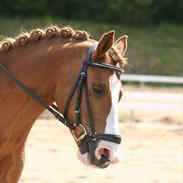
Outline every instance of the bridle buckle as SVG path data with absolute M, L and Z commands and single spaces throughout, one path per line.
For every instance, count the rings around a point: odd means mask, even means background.
M 80 123 L 76 126 L 80 126 L 82 128 L 83 132 L 79 137 L 76 137 L 76 136 L 73 130 L 71 130 L 73 136 L 76 141 L 78 142 L 85 138 L 86 135 L 87 137 L 87 132 L 84 126 Z
M 97 134 L 96 131 L 93 135 L 91 132 L 90 137 L 92 140 L 92 141 L 96 141 L 97 140 L 97 136 L 96 138 Z
M 85 72 L 81 72 L 80 76 L 81 75 L 86 76 L 86 73 Z
M 80 111 L 80 109 L 74 111 L 76 112 L 74 113 L 78 114 Z

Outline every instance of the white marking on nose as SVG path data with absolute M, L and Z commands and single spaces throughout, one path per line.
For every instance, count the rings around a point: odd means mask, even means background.
M 96 149 L 95 154 L 98 159 L 101 159 L 102 156 L 104 156 L 108 158 L 109 158 L 111 164 L 112 163 L 117 163 L 119 160 L 120 159 L 119 148 L 118 149 L 119 145 L 118 144 L 111 142 L 102 140 L 101 142 L 100 140 L 98 147 Z
M 107 134 L 120 135 L 119 125 L 118 116 L 118 106 L 119 92 L 121 88 L 121 84 L 120 80 L 117 77 L 115 73 L 113 75 L 109 77 L 109 83 L 111 95 L 111 107 L 110 111 L 106 120 L 105 132 L 103 133 Z M 110 155 L 109 159 L 111 163 L 117 163 L 119 160 L 120 159 L 119 154 L 119 144 L 114 143 L 112 142 L 101 140 L 99 143 L 97 148 L 95 152 L 97 158 L 100 159 L 101 157 L 101 151 L 102 153 L 103 149 L 107 149 Z

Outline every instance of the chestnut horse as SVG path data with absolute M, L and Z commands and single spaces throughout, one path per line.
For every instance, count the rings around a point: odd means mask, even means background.
M 27 137 L 35 121 L 38 117 L 45 109 L 39 102 L 35 100 L 10 78 L 3 68 L 28 88 L 42 101 L 48 106 L 52 105 L 55 101 L 57 108 L 54 106 L 55 110 L 61 114 L 67 113 L 67 117 L 65 116 L 61 117 L 66 126 L 69 126 L 79 148 L 77 155 L 80 160 L 86 165 L 104 168 L 110 164 L 119 162 L 119 154 L 118 149 L 120 142 L 120 133 L 118 121 L 118 102 L 122 96 L 121 77 L 120 67 L 126 64 L 124 56 L 127 49 L 127 38 L 126 34 L 114 42 L 114 30 L 103 35 L 99 42 L 91 39 L 88 33 L 84 31 L 76 31 L 69 27 L 60 28 L 56 27 L 49 27 L 44 30 L 40 29 L 33 30 L 32 32 L 23 34 L 11 39 L 7 39 L 0 43 L 0 141 L 0 183 L 17 183 L 24 165 L 24 150 Z M 72 92 L 73 84 L 78 90 Z M 79 82 L 75 81 L 79 73 Z M 66 111 L 64 113 L 65 103 L 67 103 Z M 87 75 L 87 79 L 80 78 Z M 76 111 L 74 106 L 78 106 Z

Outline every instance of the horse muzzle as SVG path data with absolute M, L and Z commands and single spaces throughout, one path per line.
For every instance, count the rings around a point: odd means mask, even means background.
M 116 155 L 116 154 L 117 153 L 112 151 L 117 149 L 116 146 L 118 146 L 118 144 L 114 144 L 116 143 L 100 140 L 93 141 L 91 140 L 89 141 L 84 143 L 79 146 L 78 157 L 85 165 L 90 166 L 97 168 L 106 168 L 112 163 L 116 163 L 120 160 L 119 159 Z M 115 146 L 116 147 L 114 149 L 113 146 Z

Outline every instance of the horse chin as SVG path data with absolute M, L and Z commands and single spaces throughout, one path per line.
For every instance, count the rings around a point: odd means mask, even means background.
M 85 165 L 89 167 L 102 169 L 106 168 L 110 165 L 110 161 L 104 157 L 103 157 L 100 159 L 96 159 L 96 161 L 98 161 L 97 165 L 92 165 L 90 161 L 89 154 L 90 153 L 87 153 L 81 154 L 80 150 L 77 151 L 77 156 L 80 161 Z
M 77 151 L 77 156 L 80 161 L 85 165 L 89 167 L 93 167 L 92 166 L 89 159 L 89 154 L 87 153 L 81 154 L 80 150 Z

